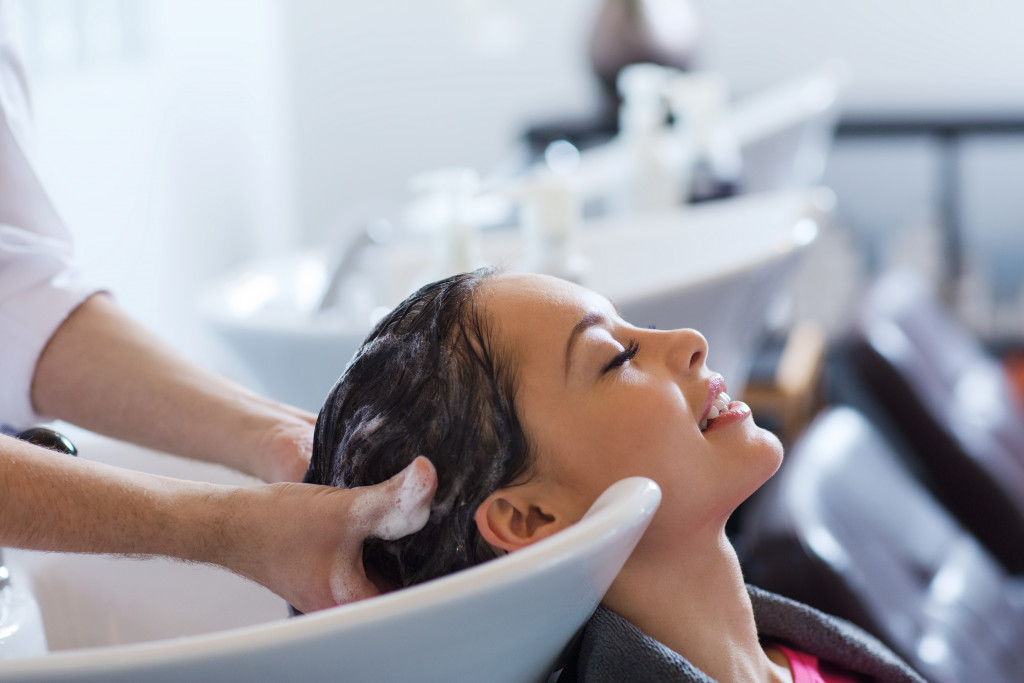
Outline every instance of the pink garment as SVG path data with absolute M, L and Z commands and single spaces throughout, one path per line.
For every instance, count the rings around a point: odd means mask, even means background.
M 806 653 L 791 649 L 773 642 L 774 646 L 784 653 L 788 660 L 793 674 L 794 683 L 855 683 L 864 679 L 828 663 L 821 663 L 817 657 Z

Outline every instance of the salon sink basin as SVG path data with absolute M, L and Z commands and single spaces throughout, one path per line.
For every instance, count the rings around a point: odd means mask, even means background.
M 834 193 L 822 187 L 750 195 L 662 212 L 586 222 L 577 235 L 578 249 L 586 264 L 581 283 L 611 299 L 630 323 L 666 329 L 691 326 L 703 332 L 710 342 L 709 366 L 724 375 L 733 395 L 742 393 L 755 349 L 762 333 L 767 309 L 784 293 L 788 278 L 830 214 L 834 201 Z M 210 286 L 199 301 L 203 318 L 230 344 L 270 396 L 316 412 L 350 357 L 371 328 L 371 319 L 313 313 L 328 280 L 328 258 L 323 250 L 297 251 L 248 263 Z M 433 252 L 428 245 L 405 245 L 382 254 L 373 271 L 386 274 L 382 297 L 385 311 L 429 279 Z M 482 250 L 487 261 L 515 270 L 523 258 L 522 237 L 513 230 L 484 232 Z
M 6 548 L 3 555 L 10 572 L 12 585 L 21 594 L 33 594 L 42 618 L 44 647 L 52 652 L 65 650 L 129 644 L 212 632 L 283 619 L 288 615 L 285 603 L 261 587 L 216 568 L 162 559 L 128 559 L 98 555 L 35 552 Z M 100 437 L 65 424 L 59 430 L 69 436 L 79 450 L 80 457 L 167 476 L 226 484 L 249 485 L 257 480 L 215 465 L 180 459 Z M 11 657 L 5 647 L 0 647 L 0 680 L 7 681 L 3 660 Z
M 590 615 L 645 530 L 660 501 L 660 490 L 647 479 L 627 479 L 609 488 L 580 523 L 529 548 L 463 572 L 402 591 L 292 619 L 286 618 L 285 603 L 264 589 L 222 570 L 167 561 L 5 551 L 13 581 L 36 594 L 50 651 L 42 656 L 30 646 L 20 654 L 3 647 L 3 633 L 20 625 L 0 620 L 0 681 L 79 681 L 284 680 L 446 680 L 543 681 L 556 666 L 560 653 Z M 93 437 L 75 435 L 82 456 L 142 468 L 162 474 L 239 484 L 250 480 L 220 468 L 188 462 Z

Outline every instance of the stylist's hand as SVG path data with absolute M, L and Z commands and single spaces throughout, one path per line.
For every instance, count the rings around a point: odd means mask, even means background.
M 391 479 L 375 486 L 347 490 L 306 484 L 282 484 L 247 488 L 236 521 L 252 542 L 233 544 L 235 556 L 226 558 L 222 564 L 270 589 L 302 612 L 309 612 L 377 595 L 382 591 L 367 577 L 362 560 L 362 545 L 367 537 L 397 539 L 420 530 L 429 518 L 430 503 L 437 486 L 435 469 L 426 458 L 420 457 Z
M 262 431 L 253 437 L 256 447 L 252 457 L 238 468 L 256 476 L 267 482 L 301 482 L 307 470 L 312 452 L 313 438 L 316 416 L 278 403 L 275 408 L 280 411 L 280 416 L 268 426 L 262 426 Z

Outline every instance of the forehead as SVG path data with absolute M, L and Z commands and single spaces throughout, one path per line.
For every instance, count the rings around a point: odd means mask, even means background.
M 487 280 L 478 292 L 480 305 L 501 338 L 520 348 L 526 342 L 541 339 L 549 343 L 553 341 L 566 341 L 574 325 L 587 313 L 600 312 L 610 317 L 615 315 L 614 308 L 607 299 L 579 285 L 545 275 L 509 273 L 498 275 Z

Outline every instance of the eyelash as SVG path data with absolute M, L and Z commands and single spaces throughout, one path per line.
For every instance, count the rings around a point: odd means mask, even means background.
M 638 353 L 640 348 L 639 343 L 636 339 L 630 339 L 625 348 L 613 358 L 605 368 L 603 372 L 608 372 L 623 365 L 628 361 L 632 360 Z

